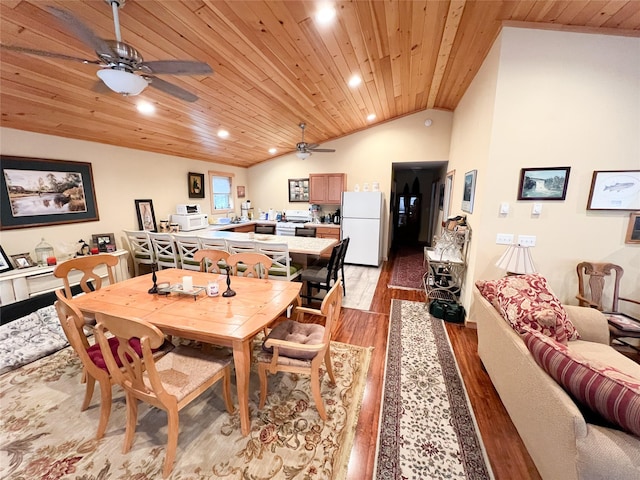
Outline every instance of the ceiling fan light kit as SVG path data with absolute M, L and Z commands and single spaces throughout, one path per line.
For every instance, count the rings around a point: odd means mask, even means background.
M 148 86 L 148 82 L 143 77 L 123 70 L 107 69 L 102 69 L 95 74 L 112 90 L 117 93 L 129 96 L 134 96 L 139 94 Z
M 295 153 L 299 159 L 304 160 L 308 158 L 311 154 L 312 153 L 301 151 L 299 151 Z

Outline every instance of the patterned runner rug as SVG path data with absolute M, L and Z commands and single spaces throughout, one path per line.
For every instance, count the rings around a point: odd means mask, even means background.
M 423 265 L 424 256 L 423 249 L 404 247 L 396 254 L 390 282 L 388 287 L 392 288 L 410 290 L 423 290 L 423 276 L 426 270 Z
M 328 419 L 323 423 L 316 410 L 307 376 L 287 374 L 270 375 L 269 394 L 264 410 L 258 411 L 259 382 L 254 371 L 251 377 L 250 408 L 253 428 L 248 436 L 241 436 L 238 412 L 229 416 L 224 407 L 219 383 L 180 412 L 180 426 L 177 456 L 171 478 L 185 480 L 238 479 L 341 479 L 345 477 L 370 362 L 371 349 L 333 342 L 332 347 L 333 365 L 337 386 L 330 386 L 328 375 L 323 375 L 322 392 Z M 0 377 L 1 400 L 0 405 L 0 478 L 112 480 L 156 480 L 161 478 L 167 438 L 167 417 L 164 411 L 139 403 L 139 421 L 132 449 L 128 454 L 121 454 L 124 439 L 125 409 L 124 393 L 118 386 L 113 389 L 114 401 L 105 437 L 97 441 L 95 435 L 99 417 L 99 390 L 97 386 L 90 408 L 83 412 L 79 411 L 86 385 L 80 384 L 81 372 L 80 362 L 70 347 Z
M 494 479 L 446 330 L 442 321 L 429 316 L 426 306 L 421 303 L 392 299 L 384 390 L 377 449 L 376 480 L 425 479 L 435 480 L 452 479 L 478 480 Z

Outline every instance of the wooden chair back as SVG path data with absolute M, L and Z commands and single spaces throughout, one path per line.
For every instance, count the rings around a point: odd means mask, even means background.
M 256 248 L 254 240 L 232 240 L 226 239 L 226 250 L 231 254 L 250 252 L 255 252 Z
M 70 259 L 60 263 L 55 267 L 53 272 L 54 276 L 63 280 L 65 294 L 68 298 L 72 298 L 71 287 L 71 282 L 69 276 L 70 272 L 76 270 L 82 272 L 82 276 L 79 282 L 81 288 L 83 292 L 87 293 L 101 288 L 103 283 L 103 277 L 105 274 L 110 285 L 116 282 L 115 272 L 114 267 L 120 262 L 116 256 L 109 254 L 98 254 Z
M 301 266 L 291 263 L 291 261 L 288 243 L 275 243 L 273 242 L 255 241 L 257 251 L 271 258 L 272 264 L 268 271 L 269 278 L 290 281 L 301 275 Z
M 601 311 L 605 310 L 617 312 L 618 308 L 620 281 L 624 273 L 623 267 L 610 263 L 581 262 L 577 265 L 578 285 L 578 293 L 577 298 L 580 306 L 585 306 L 596 308 Z M 611 304 L 608 303 L 605 306 L 604 301 L 607 297 L 611 300 Z M 609 283 L 613 286 L 605 290 L 605 283 Z M 611 310 L 607 309 L 611 305 Z
M 270 269 L 273 263 L 269 257 L 261 253 L 253 252 L 247 252 L 243 253 L 235 253 L 228 256 L 227 263 L 231 268 L 233 275 L 238 275 L 240 263 L 245 271 L 241 271 L 242 276 L 251 276 L 255 278 L 267 278 L 269 269 Z
M 148 234 L 152 244 L 158 268 L 180 268 L 180 262 L 177 248 L 173 236 L 167 233 L 161 233 L 149 232 Z
M 147 231 L 137 231 L 123 230 L 127 238 L 132 259 L 134 263 L 134 268 L 135 276 L 139 276 L 139 264 L 151 265 L 155 263 L 155 254 Z
M 195 252 L 193 257 L 194 261 L 198 261 L 200 264 L 200 272 L 217 273 L 222 273 L 223 267 L 219 264 L 223 260 L 226 267 L 226 262 L 230 254 L 227 251 L 214 249 L 202 249 Z
M 194 255 L 200 248 L 199 238 L 196 236 L 189 236 L 175 235 L 173 236 L 180 261 L 181 267 L 184 269 L 200 271 L 200 263 L 194 259 Z
M 216 239 L 199 236 L 200 249 L 210 249 L 223 250 L 227 251 L 227 245 L 225 239 Z

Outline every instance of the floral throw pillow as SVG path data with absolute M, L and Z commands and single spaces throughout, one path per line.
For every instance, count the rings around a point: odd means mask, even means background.
M 524 327 L 523 339 L 536 362 L 544 370 L 569 394 L 577 401 L 613 424 L 628 432 L 640 436 L 640 378 L 635 378 L 617 369 L 583 357 L 555 341 L 527 327 Z
M 545 278 L 538 274 L 521 275 L 507 276 L 498 280 L 486 281 L 482 284 L 482 288 L 478 287 L 485 298 L 487 298 L 516 331 L 522 332 L 525 325 L 564 344 L 571 340 L 579 339 L 579 334 L 569 319 L 559 300 L 551 290 Z

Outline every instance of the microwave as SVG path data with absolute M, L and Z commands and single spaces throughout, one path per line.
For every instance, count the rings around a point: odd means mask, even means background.
M 178 214 L 172 214 L 171 219 L 172 223 L 178 224 L 180 231 L 189 231 L 201 229 L 204 229 L 208 227 L 208 218 L 206 214 L 190 214 L 186 215 Z
M 176 213 L 179 215 L 184 215 L 201 214 L 201 208 L 199 204 L 178 204 L 176 208 Z

